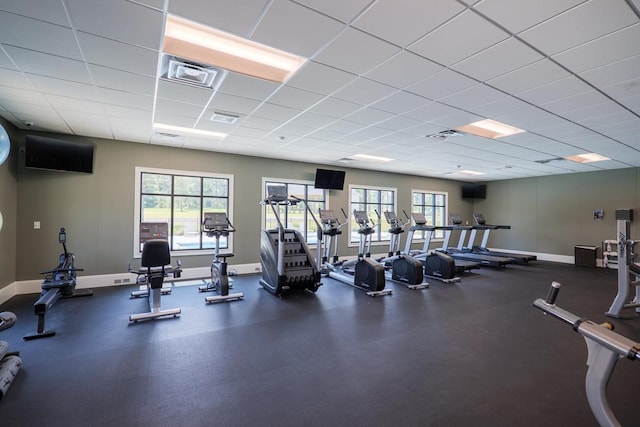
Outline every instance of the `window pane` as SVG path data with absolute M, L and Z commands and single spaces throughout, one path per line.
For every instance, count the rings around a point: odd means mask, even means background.
M 145 195 L 141 197 L 141 215 L 140 222 L 163 222 L 170 223 L 170 210 L 171 198 L 168 196 L 154 196 Z
M 200 241 L 200 217 L 201 209 L 199 197 L 181 197 L 175 196 L 174 200 L 173 219 L 174 217 L 173 230 L 172 250 L 176 250 L 199 249 Z
M 224 198 L 215 198 L 205 197 L 203 200 L 204 208 L 204 212 L 224 212 L 228 214 L 228 199 Z
M 295 184 L 288 184 L 288 191 L 289 197 L 296 197 L 301 199 L 305 199 L 305 185 Z
M 228 179 L 216 178 L 203 178 L 203 196 L 209 196 L 228 197 L 228 191 L 229 183 Z
M 142 173 L 141 182 L 141 193 L 164 194 L 171 194 L 171 176 L 162 174 Z
M 307 196 L 307 198 L 310 202 L 311 200 L 318 201 L 323 201 L 324 199 L 324 195 L 325 191 L 321 189 L 317 189 L 311 186 L 309 186 L 307 190 L 308 191 Z M 314 212 L 314 213 L 317 212 L 317 208 Z
M 352 189 L 351 196 L 352 203 L 360 203 L 365 201 L 365 190 L 363 189 Z
M 175 183 L 174 194 L 185 195 L 201 195 L 201 178 L 197 177 L 181 176 L 175 176 L 174 185 Z
M 376 190 L 367 190 L 366 193 L 366 202 L 369 203 L 376 203 L 379 201 L 380 197 L 380 192 Z
M 381 191 L 381 203 L 392 205 L 393 205 L 394 201 L 394 192 L 392 191 Z

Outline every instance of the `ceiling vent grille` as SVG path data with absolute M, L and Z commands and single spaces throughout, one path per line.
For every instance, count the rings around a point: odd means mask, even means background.
M 448 137 L 459 137 L 464 136 L 464 134 L 460 132 L 453 130 L 445 130 L 431 135 L 426 135 L 427 138 L 430 138 L 441 141 L 446 139 Z
M 168 55 L 163 56 L 162 77 L 170 80 L 175 81 L 193 86 L 204 88 L 211 88 L 213 87 L 217 77 L 221 74 L 219 69 Z
M 546 159 L 538 160 L 533 161 L 540 164 L 547 164 L 553 161 L 564 161 L 565 159 L 561 157 L 557 157 L 555 158 Z

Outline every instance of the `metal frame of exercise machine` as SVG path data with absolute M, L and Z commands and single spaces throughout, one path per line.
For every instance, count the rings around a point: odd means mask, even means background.
M 23 364 L 18 351 L 9 352 L 9 344 L 5 341 L 0 340 L 0 401 L 8 390 Z M 6 311 L 4 312 L 0 312 L 0 331 L 13 327 L 16 322 L 16 314 Z
M 471 252 L 486 255 L 510 258 L 517 264 L 527 264 L 531 261 L 537 261 L 537 256 L 529 254 L 505 252 L 490 250 L 487 247 L 489 237 L 491 230 L 507 230 L 511 229 L 511 225 L 492 225 L 487 223 L 483 214 L 479 213 L 474 213 L 473 215 L 475 224 L 472 228 L 467 245 Z M 483 234 L 481 242 L 479 246 L 474 245 L 476 236 L 478 230 L 482 230 Z
M 229 279 L 227 258 L 235 256 L 233 253 L 220 254 L 220 238 L 224 236 L 228 238 L 231 233 L 237 231 L 224 212 L 205 212 L 202 227 L 202 232 L 215 239 L 215 244 L 214 257 L 212 261 L 210 269 L 211 275 L 211 280 L 207 285 L 199 286 L 199 291 L 203 292 L 216 291 L 219 295 L 209 296 L 205 297 L 205 303 L 211 303 L 239 300 L 245 298 L 242 292 L 229 294 L 229 290 L 232 286 L 232 279 Z
M 635 309 L 636 313 L 640 313 L 640 266 L 634 262 L 633 248 L 636 242 L 629 239 L 630 235 L 630 224 L 633 219 L 633 210 L 627 209 L 625 210 L 616 210 L 617 236 L 618 267 L 617 276 L 617 293 L 613 301 L 611 306 L 605 315 L 616 318 L 623 318 L 622 313 L 624 309 Z M 631 300 L 631 288 L 635 286 L 635 293 Z
M 537 308 L 550 315 L 571 325 L 574 330 L 584 337 L 587 345 L 588 354 L 587 361 L 588 369 L 586 374 L 585 385 L 588 402 L 593 414 L 602 427 L 620 427 L 620 424 L 613 413 L 607 400 L 607 386 L 618 359 L 625 358 L 632 360 L 640 360 L 640 343 L 635 342 L 613 331 L 613 325 L 606 323 L 600 325 L 569 312 L 555 305 L 555 301 L 561 286 L 559 282 L 553 282 L 546 299 L 536 299 L 533 304 Z
M 89 289 L 76 290 L 76 273 L 84 269 L 74 267 L 75 255 L 72 253 L 68 253 L 66 245 L 67 237 L 65 228 L 60 228 L 58 235 L 58 241 L 63 247 L 63 252 L 59 257 L 59 264 L 56 268 L 40 273 L 47 275 L 44 280 L 41 286 L 42 291 L 40 296 L 34 304 L 34 312 L 38 319 L 36 332 L 28 334 L 23 337 L 24 340 L 30 340 L 54 336 L 57 332 L 54 330 L 46 330 L 45 325 L 45 316 L 47 311 L 60 299 L 66 299 L 79 297 L 92 296 L 93 292 Z

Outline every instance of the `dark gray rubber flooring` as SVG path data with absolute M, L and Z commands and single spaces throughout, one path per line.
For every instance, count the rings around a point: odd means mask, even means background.
M 409 426 L 453 427 L 458 426 L 597 426 L 587 404 L 584 389 L 586 350 L 584 340 L 566 324 L 545 316 L 531 305 L 535 298 L 545 296 L 552 279 L 563 283 L 557 305 L 598 322 L 609 320 L 603 316 L 616 293 L 616 271 L 542 262 L 526 266 L 510 266 L 503 270 L 482 269 L 464 277 L 462 283 L 449 285 L 432 280 L 430 289 L 414 291 L 393 283 L 393 296 L 373 298 L 354 288 L 326 278 L 317 294 L 299 294 L 280 299 L 259 287 L 257 275 L 235 278 L 235 291 L 245 292 L 244 301 L 207 305 L 195 286 L 176 287 L 170 296 L 163 297 L 163 308 L 182 307 L 181 317 L 129 325 L 128 314 L 146 311 L 146 299 L 129 300 L 130 287 L 97 288 L 93 297 L 59 301 L 47 315 L 47 327 L 58 331 L 55 337 L 26 342 L 21 337 L 37 327 L 32 305 L 37 295 L 20 295 L 0 306 L 19 315 L 16 326 L 0 333 L 0 337 L 21 353 L 24 366 L 0 405 L 0 426 Z M 610 404 L 624 426 L 638 425 L 637 412 L 640 363 L 620 360 L 609 385 Z M 640 342 L 640 319 L 612 320 L 618 331 Z

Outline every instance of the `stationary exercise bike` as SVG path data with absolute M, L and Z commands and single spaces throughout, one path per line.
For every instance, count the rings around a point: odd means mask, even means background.
M 56 334 L 55 330 L 45 330 L 45 315 L 48 309 L 52 307 L 60 298 L 66 299 L 71 298 L 89 296 L 93 295 L 92 290 L 76 290 L 76 272 L 83 271 L 83 269 L 74 267 L 75 255 L 67 251 L 66 242 L 67 237 L 65 228 L 60 228 L 58 235 L 58 241 L 63 247 L 64 252 L 59 257 L 59 265 L 53 269 L 40 274 L 47 274 L 41 286 L 41 295 L 38 300 L 34 303 L 34 313 L 38 317 L 37 332 L 25 335 L 23 340 L 30 340 L 53 336 Z
M 588 352 L 587 363 L 588 367 L 585 382 L 586 393 L 589 405 L 599 424 L 603 427 L 621 427 L 612 411 L 607 400 L 607 385 L 610 379 L 618 359 L 625 358 L 632 360 L 640 360 L 640 343 L 631 340 L 613 331 L 613 325 L 608 323 L 598 324 L 569 312 L 555 305 L 555 301 L 561 286 L 558 282 L 553 282 L 545 300 L 540 298 L 534 301 L 533 305 L 544 312 L 571 325 L 574 330 L 583 336 L 586 342 Z
M 228 290 L 232 287 L 231 280 L 228 275 L 228 265 L 226 259 L 234 256 L 233 253 L 220 254 L 220 237 L 229 237 L 229 234 L 236 231 L 235 227 L 230 222 L 225 213 L 221 212 L 208 212 L 204 214 L 203 231 L 209 237 L 215 237 L 215 251 L 213 260 L 210 267 L 211 277 L 211 281 L 206 285 L 198 287 L 200 292 L 217 291 L 219 295 L 205 297 L 205 302 L 210 303 L 225 301 L 239 300 L 244 297 L 243 293 L 236 293 L 230 294 Z

